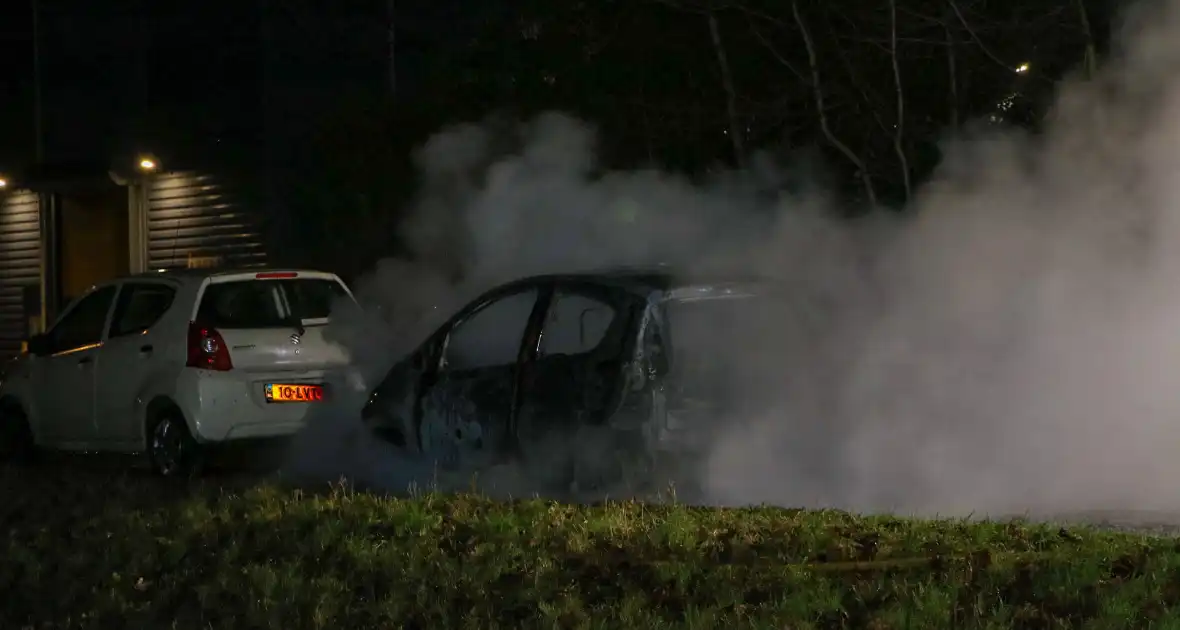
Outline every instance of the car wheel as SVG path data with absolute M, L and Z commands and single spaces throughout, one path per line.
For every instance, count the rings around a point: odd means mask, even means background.
M 156 418 L 149 428 L 148 441 L 148 455 L 152 468 L 156 474 L 165 477 L 184 477 L 193 476 L 199 473 L 203 462 L 200 446 L 193 438 L 183 418 L 177 412 L 165 412 Z
M 31 463 L 35 457 L 37 449 L 32 431 L 27 416 L 20 407 L 12 404 L 0 405 L 0 462 Z

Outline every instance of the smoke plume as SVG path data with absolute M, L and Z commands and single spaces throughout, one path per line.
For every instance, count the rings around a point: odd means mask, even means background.
M 1115 51 L 1095 78 L 1063 82 L 1045 131 L 1035 137 L 1008 129 L 981 127 L 945 145 L 945 161 L 900 220 L 877 214 L 858 221 L 834 219 L 829 199 L 819 188 L 782 192 L 781 167 L 763 159 L 751 172 L 722 174 L 702 185 L 660 171 L 600 172 L 592 127 L 556 112 L 513 127 L 471 124 L 443 130 L 418 151 L 423 192 L 404 230 L 415 260 L 384 262 L 356 288 L 368 311 L 336 318 L 334 335 L 354 354 L 360 393 L 466 297 L 501 280 L 534 273 L 663 261 L 689 269 L 720 268 L 771 278 L 789 298 L 770 326 L 757 326 L 757 335 L 718 330 L 717 361 L 749 377 L 750 394 L 774 401 L 754 417 L 716 418 L 719 434 L 701 467 L 706 502 L 759 503 L 947 513 L 1180 507 L 1180 106 L 1180 3 L 1172 2 L 1127 17 Z M 402 481 L 430 465 L 397 463 L 335 410 L 311 421 L 311 440 L 295 461 L 321 463 L 325 470 Z M 346 442 L 354 449 L 346 456 L 330 455 L 326 445 Z

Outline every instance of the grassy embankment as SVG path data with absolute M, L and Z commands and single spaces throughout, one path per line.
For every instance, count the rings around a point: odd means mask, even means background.
M 719 510 L 621 503 L 590 507 L 531 501 L 504 504 L 472 496 L 426 496 L 408 500 L 380 498 L 341 489 L 316 495 L 266 486 L 228 491 L 211 482 L 174 486 L 143 478 L 0 469 L 0 528 L 6 534 L 0 550 L 0 628 L 503 628 L 919 628 L 1180 627 L 1180 548 L 1175 540 L 1016 523 L 973 523 L 861 517 L 844 513 L 763 509 Z

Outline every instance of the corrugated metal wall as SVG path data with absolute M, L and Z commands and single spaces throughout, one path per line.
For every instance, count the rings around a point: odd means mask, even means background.
M 250 267 L 265 265 L 267 258 L 257 214 L 243 207 L 233 190 L 210 175 L 193 172 L 172 172 L 159 175 L 151 181 L 147 188 L 147 269 L 214 266 Z
M 41 276 L 40 210 L 38 195 L 29 191 L 13 191 L 9 193 L 0 193 L 0 359 L 11 357 L 19 352 L 20 343 L 27 336 L 28 326 L 24 302 L 25 287 L 34 287 L 39 295 Z

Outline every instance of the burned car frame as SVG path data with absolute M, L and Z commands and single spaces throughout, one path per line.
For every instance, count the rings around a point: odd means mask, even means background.
M 695 300 L 740 298 L 754 295 L 746 282 L 681 282 L 666 270 L 615 270 L 589 273 L 535 276 L 497 286 L 463 307 L 390 371 L 371 393 L 361 415 L 365 425 L 374 435 L 398 448 L 432 458 L 441 471 L 477 471 L 505 464 L 521 465 L 542 491 L 561 492 L 576 487 L 606 487 L 627 479 L 657 479 L 653 473 L 701 448 L 679 435 L 669 417 L 667 378 L 674 366 L 665 311 L 668 304 Z

